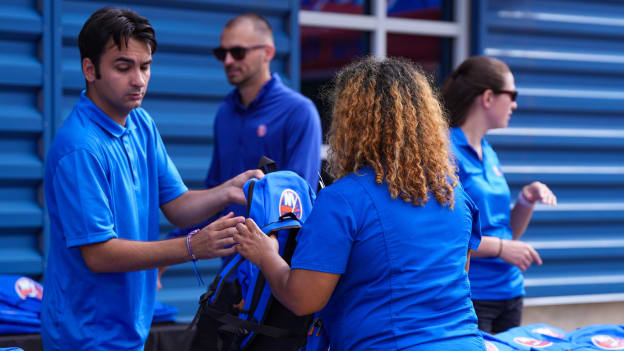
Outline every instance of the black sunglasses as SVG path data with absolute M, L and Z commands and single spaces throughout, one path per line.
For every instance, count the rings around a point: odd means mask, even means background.
M 518 91 L 502 90 L 495 90 L 494 93 L 497 94 L 506 94 L 510 97 L 511 101 L 516 101 L 518 95 Z
M 228 52 L 231 54 L 232 58 L 238 61 L 244 59 L 248 51 L 257 49 L 265 47 L 267 45 L 258 45 L 254 46 L 248 47 L 237 46 L 229 48 L 218 47 L 213 49 L 213 52 L 216 58 L 221 61 L 224 61 L 226 57 Z

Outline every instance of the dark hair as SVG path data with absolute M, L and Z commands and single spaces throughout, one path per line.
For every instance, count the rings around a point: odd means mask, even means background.
M 130 38 L 136 39 L 145 43 L 150 47 L 152 55 L 156 50 L 157 46 L 154 29 L 146 18 L 142 17 L 132 10 L 106 7 L 95 12 L 91 16 L 84 24 L 80 32 L 78 39 L 78 45 L 81 57 L 81 61 L 85 58 L 89 58 L 95 66 L 96 78 L 100 78 L 99 62 L 102 55 L 106 49 L 106 45 L 111 37 L 118 49 L 121 49 L 122 39 L 126 47 Z
M 328 170 L 335 180 L 369 165 L 375 172 L 375 181 L 379 184 L 386 181 L 391 198 L 399 198 L 417 205 L 425 205 L 431 193 L 440 204 L 454 207 L 453 187 L 456 183 L 455 171 L 450 159 L 448 127 L 437 96 L 425 74 L 416 66 L 407 60 L 399 58 L 388 58 L 381 60 L 368 56 L 345 67 L 336 75 L 333 93 L 333 118 L 329 133 Z
M 447 78 L 441 90 L 441 94 L 446 108 L 450 127 L 456 127 L 461 126 L 465 121 L 468 110 L 471 106 L 475 98 L 488 89 L 498 91 L 504 89 L 504 75 L 511 71 L 505 63 L 498 59 L 486 56 L 475 56 L 467 59 Z
M 237 16 L 228 21 L 223 28 L 230 28 L 235 26 L 245 21 L 250 21 L 253 25 L 255 30 L 263 35 L 273 36 L 272 28 L 268 21 L 262 16 L 258 14 L 252 13 L 246 13 Z

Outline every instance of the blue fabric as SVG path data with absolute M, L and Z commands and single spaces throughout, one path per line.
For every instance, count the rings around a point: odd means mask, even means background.
M 178 314 L 178 308 L 174 306 L 164 303 L 156 301 L 154 306 L 154 310 L 153 323 L 170 322 L 175 322 L 176 315 Z
M 314 104 L 307 98 L 285 86 L 277 74 L 273 74 L 271 80 L 266 83 L 256 97 L 246 109 L 240 102 L 238 90 L 234 90 L 227 96 L 217 112 L 214 128 L 214 146 L 211 165 L 205 180 L 206 189 L 214 187 L 249 169 L 256 169 L 261 156 L 266 156 L 275 161 L 278 170 L 288 170 L 293 171 L 305 179 L 313 189 L 317 189 L 321 162 L 320 149 L 322 140 L 320 118 Z M 232 211 L 238 216 L 247 216 L 246 207 L 234 204 L 227 207 L 218 215 L 192 228 L 178 229 L 171 233 L 172 236 L 184 235 L 190 230 L 207 224 L 220 216 Z
M 27 277 L 14 275 L 0 275 L 0 306 L 8 306 L 20 311 L 33 312 L 39 314 L 41 310 L 41 302 L 43 295 L 43 286 L 37 282 Z
M 606 324 L 602 325 L 594 325 L 581 328 L 571 333 L 570 338 L 574 346 L 573 351 L 580 351 L 605 350 L 624 350 L 624 325 L 619 325 Z
M 482 331 L 482 335 L 485 341 L 486 351 L 515 351 L 519 350 L 519 349 L 510 344 L 503 340 L 493 335 L 483 332 Z
M 97 274 L 90 271 L 82 258 L 79 246 L 117 238 L 146 241 L 159 240 L 159 207 L 187 191 L 175 167 L 169 158 L 153 120 L 142 108 L 133 109 L 128 116 L 125 128 L 117 124 L 88 99 L 83 92 L 77 104 L 58 132 L 47 156 L 45 175 L 45 194 L 50 222 L 50 247 L 45 276 L 45 293 L 42 309 L 42 340 L 46 350 L 142 350 L 152 322 L 156 284 L 156 269 L 124 273 Z
M 451 129 L 452 150 L 455 156 L 458 168 L 458 175 L 465 190 L 476 204 L 479 209 L 482 235 L 511 240 L 512 234 L 510 223 L 510 191 L 504 176 L 497 156 L 490 144 L 482 138 L 483 161 L 480 160 L 476 152 L 469 144 L 463 132 L 459 126 Z M 522 272 L 516 267 L 511 265 L 499 258 L 491 257 L 471 259 L 469 275 L 470 279 L 473 299 L 480 300 L 505 300 L 525 295 Z
M 330 341 L 331 350 L 392 350 L 414 348 L 421 350 L 484 350 L 484 343 L 477 326 L 477 319 L 472 306 L 468 277 L 464 269 L 468 248 L 478 247 L 480 235 L 474 221 L 478 215 L 474 205 L 460 187 L 455 188 L 455 210 L 440 205 L 432 196 L 425 206 L 415 206 L 400 199 L 391 199 L 386 183 L 376 184 L 374 172 L 368 167 L 345 177 L 320 192 L 312 212 L 299 232 L 298 243 L 292 262 L 292 268 L 333 273 L 342 275 L 327 305 L 320 313 Z
M 570 341 L 568 333 L 564 331 L 545 324 L 534 324 L 525 326 L 512 328 L 502 333 L 496 334 L 496 338 L 514 346 L 518 350 L 540 350 L 565 351 L 570 350 L 574 347 Z

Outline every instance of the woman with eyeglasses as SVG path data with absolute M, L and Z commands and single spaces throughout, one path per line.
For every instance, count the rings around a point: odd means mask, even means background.
M 455 70 L 442 87 L 442 96 L 448 112 L 452 145 L 458 169 L 458 176 L 465 190 L 475 202 L 479 209 L 483 239 L 477 252 L 473 253 L 469 275 L 473 302 L 479 321 L 479 328 L 492 334 L 520 325 L 524 293 L 522 273 L 533 264 L 543 264 L 540 256 L 530 244 L 518 240 L 524 233 L 532 216 L 534 205 L 538 202 L 554 206 L 557 200 L 552 191 L 544 184 L 536 181 L 524 186 L 511 210 L 511 195 L 496 153 L 484 137 L 488 130 L 506 127 L 517 104 L 517 93 L 512 73 L 506 64 L 495 58 L 477 55 L 466 60 Z
M 263 234 L 251 219 L 237 227 L 237 250 L 261 269 L 275 297 L 295 313 L 303 315 L 319 311 L 330 342 L 331 350 L 404 350 L 437 351 L 441 350 L 484 351 L 485 347 L 471 302 L 466 266 L 470 249 L 476 249 L 480 240 L 477 215 L 474 205 L 458 184 L 451 161 L 447 126 L 439 102 L 421 71 L 407 61 L 399 59 L 380 59 L 364 58 L 344 68 L 335 78 L 333 117 L 330 129 L 328 161 L 330 173 L 338 180 L 321 191 L 312 211 L 299 233 L 291 267 L 277 254 L 277 241 Z

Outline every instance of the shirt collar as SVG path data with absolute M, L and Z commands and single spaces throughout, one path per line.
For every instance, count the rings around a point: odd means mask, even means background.
M 80 97 L 78 104 L 80 108 L 89 111 L 86 115 L 103 129 L 115 137 L 120 137 L 132 130 L 136 128 L 136 126 L 133 121 L 132 113 L 128 114 L 126 121 L 126 127 L 123 127 L 114 121 L 111 117 L 106 114 L 86 96 L 86 90 L 83 90 Z
M 466 137 L 461 128 L 462 127 L 454 127 L 450 129 L 451 138 L 453 142 L 456 146 L 469 147 L 471 146 L 468 142 Z
M 240 95 L 237 88 L 235 90 L 233 96 L 234 103 L 236 107 L 241 110 L 246 110 L 250 109 L 256 105 L 258 105 L 264 97 L 271 89 L 275 84 L 281 84 L 281 79 L 277 73 L 273 73 L 270 80 L 265 83 L 259 92 L 249 105 L 248 107 L 243 106 L 241 102 Z

